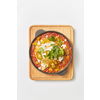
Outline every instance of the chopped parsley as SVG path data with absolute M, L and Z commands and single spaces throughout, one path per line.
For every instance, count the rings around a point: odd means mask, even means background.
M 41 47 L 39 50 L 40 53 L 42 54 L 44 51 L 45 50 Z
M 50 45 L 53 47 L 56 45 L 52 44 Z
M 64 54 L 64 50 L 61 48 L 55 45 L 55 47 L 53 44 L 53 47 L 47 56 L 49 56 L 49 59 L 53 60 L 51 59 L 58 57 L 65 55 Z
M 45 58 L 48 56 L 44 55 L 44 59 Z
M 61 45 L 62 41 L 59 41 L 59 47 L 61 47 Z
M 49 40 L 54 41 L 55 41 L 55 37 L 53 36 L 52 35 L 49 39 Z

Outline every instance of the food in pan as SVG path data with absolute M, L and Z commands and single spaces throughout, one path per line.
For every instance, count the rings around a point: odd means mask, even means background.
M 72 50 L 70 44 L 66 38 L 62 35 L 58 33 L 54 32 L 47 32 L 47 33 L 39 35 L 33 42 L 31 48 L 31 53 L 30 51 L 31 55 L 32 61 L 37 68 L 42 71 L 48 73 L 55 73 L 60 71 L 66 67 L 66 66 L 69 62 L 71 58 L 72 54 Z

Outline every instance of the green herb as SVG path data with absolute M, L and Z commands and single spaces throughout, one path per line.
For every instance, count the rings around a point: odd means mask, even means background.
M 52 44 L 50 45 L 53 47 L 56 45 Z
M 44 55 L 44 59 L 45 58 L 48 56 Z
M 57 52 L 56 52 L 53 54 L 53 55 L 55 59 L 58 55 Z
M 52 54 L 51 56 L 50 54 L 49 59 L 51 59 L 52 61 L 53 57 Z
M 51 48 L 51 50 L 47 56 L 49 56 L 49 60 L 50 58 L 52 61 L 53 57 L 53 50 Z
M 61 45 L 62 41 L 59 41 L 59 47 L 61 47 Z
M 57 55 L 62 56 L 64 55 L 64 50 L 61 48 L 60 47 L 59 54 Z
M 45 50 L 41 47 L 39 50 L 40 53 L 42 54 L 44 51 Z
M 47 56 L 49 56 L 49 60 L 50 58 L 51 60 L 56 57 L 59 57 L 64 55 L 64 50 L 61 48 L 57 46 L 53 45 L 53 47 Z
M 53 36 L 52 35 L 49 39 L 49 40 L 54 41 L 55 41 L 55 37 Z

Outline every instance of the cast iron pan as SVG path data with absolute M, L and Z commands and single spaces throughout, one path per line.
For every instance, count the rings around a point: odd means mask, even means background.
M 31 43 L 29 51 L 29 56 L 32 63 L 35 68 L 43 73 L 48 74 L 55 74 L 62 75 L 66 74 L 67 70 L 67 68 L 71 62 L 72 61 L 73 51 L 72 45 L 68 38 L 66 36 L 59 32 L 55 31 L 45 31 L 41 29 L 40 29 L 36 31 L 35 36 L 35 37 Z M 49 32 L 54 32 L 60 34 L 66 38 L 70 44 L 72 51 L 72 55 L 70 60 L 66 67 L 62 70 L 58 72 L 54 73 L 49 73 L 43 72 L 43 71 L 38 69 L 34 64 L 32 61 L 31 54 L 31 47 L 33 42 L 39 35 L 44 34 Z

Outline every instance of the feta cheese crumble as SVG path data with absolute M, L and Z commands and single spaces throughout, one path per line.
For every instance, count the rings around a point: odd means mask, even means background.
M 66 39 L 63 41 L 68 41 Z
M 48 35 L 46 35 L 46 38 L 48 38 Z
M 41 45 L 40 47 L 41 47 L 45 50 L 43 51 L 49 50 L 50 50 L 50 52 L 53 47 L 52 48 L 51 44 L 56 44 L 53 42 L 48 42 L 46 43 Z
M 41 69 L 44 70 L 46 65 L 43 63 L 41 63 Z
M 40 42 L 38 41 L 37 45 L 40 45 Z
M 38 62 L 40 62 L 39 58 L 38 60 L 37 58 Z
M 65 49 L 66 45 L 64 44 L 63 44 L 60 46 L 64 48 L 62 49 Z
M 64 57 L 58 57 L 58 60 L 61 62 L 62 61 Z
M 38 69 L 41 69 L 41 67 L 38 67 Z
M 54 58 L 54 60 L 57 60 L 57 58 Z

